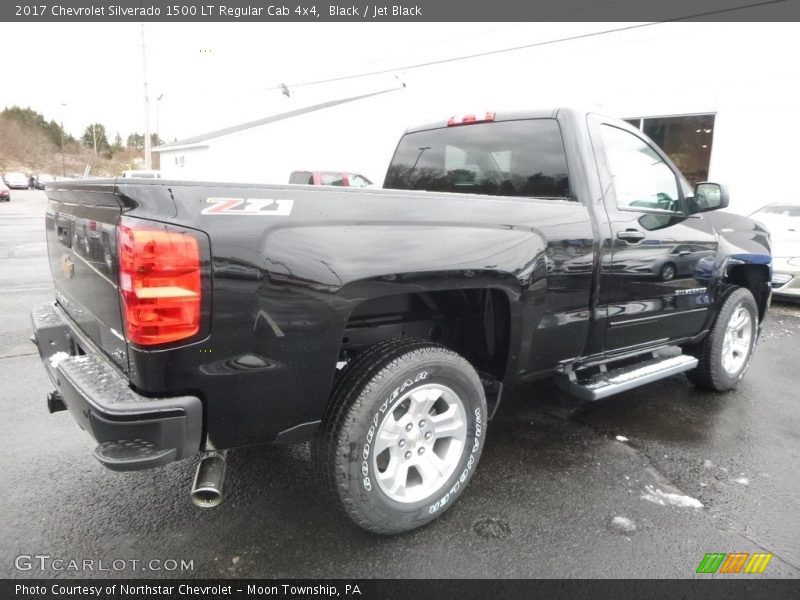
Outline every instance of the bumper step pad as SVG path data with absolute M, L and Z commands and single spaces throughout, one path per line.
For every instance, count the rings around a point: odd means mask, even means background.
M 154 443 L 140 439 L 128 440 L 108 441 L 99 445 L 94 451 L 94 456 L 105 466 L 114 470 L 136 470 L 142 468 L 149 468 L 163 465 L 175 460 L 178 450 L 174 448 L 164 449 L 156 447 Z

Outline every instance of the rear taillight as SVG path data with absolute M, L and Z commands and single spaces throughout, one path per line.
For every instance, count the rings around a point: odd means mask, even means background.
M 129 342 L 140 345 L 158 345 L 188 338 L 198 333 L 201 322 L 201 258 L 198 240 L 192 233 L 160 224 L 144 222 L 123 218 L 117 228 L 119 276 L 119 284 L 126 335 Z

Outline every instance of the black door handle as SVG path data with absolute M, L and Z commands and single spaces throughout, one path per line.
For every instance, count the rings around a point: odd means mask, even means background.
M 634 229 L 627 229 L 623 231 L 618 231 L 616 235 L 618 239 L 625 241 L 629 243 L 636 243 L 640 242 L 645 239 L 645 234 L 638 230 Z

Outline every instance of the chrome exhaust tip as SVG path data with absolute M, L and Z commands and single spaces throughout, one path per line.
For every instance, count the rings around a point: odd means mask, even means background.
M 211 452 L 205 455 L 199 463 L 190 495 L 192 503 L 196 506 L 202 508 L 212 508 L 218 506 L 223 500 L 222 488 L 225 472 L 225 458 L 224 453 Z

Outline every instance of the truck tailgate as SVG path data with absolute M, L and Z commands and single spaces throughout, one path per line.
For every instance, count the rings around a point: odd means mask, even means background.
M 127 345 L 124 338 L 118 288 L 116 228 L 122 209 L 111 181 L 101 183 L 94 181 L 90 186 L 77 183 L 57 184 L 47 187 L 48 202 L 46 216 L 46 230 L 49 262 L 56 293 L 56 300 L 79 329 L 123 371 L 128 371 Z

